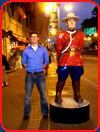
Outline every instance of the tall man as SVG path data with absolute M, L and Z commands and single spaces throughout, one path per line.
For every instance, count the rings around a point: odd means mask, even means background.
M 49 62 L 48 52 L 47 49 L 42 46 L 38 43 L 39 39 L 39 36 L 37 32 L 34 32 L 30 34 L 30 39 L 31 45 L 24 49 L 22 56 L 22 65 L 25 69 L 26 68 L 25 86 L 25 98 L 24 111 L 24 115 L 23 119 L 28 119 L 29 117 L 29 116 L 31 109 L 30 99 L 33 88 L 35 83 L 36 83 L 38 89 L 40 94 L 41 106 L 41 111 L 43 115 L 43 118 L 46 119 L 48 118 L 48 106 L 45 94 L 45 91 L 46 87 L 45 82 L 44 69 L 45 67 Z
M 62 90 L 65 84 L 66 78 L 67 80 L 69 73 L 72 81 L 72 85 L 74 93 L 74 99 L 79 103 L 83 102 L 83 99 L 80 94 L 80 80 L 81 76 L 84 72 L 83 67 L 83 59 L 81 55 L 81 51 L 84 45 L 84 35 L 82 31 L 78 30 L 76 30 L 76 23 L 80 18 L 73 13 L 74 12 L 69 12 L 66 17 L 61 21 L 66 22 L 67 26 L 67 30 L 65 31 L 60 31 L 57 36 L 56 49 L 58 57 L 58 71 L 57 69 L 58 75 L 58 79 L 56 87 L 56 92 L 55 101 L 56 103 L 60 103 L 62 102 L 61 95 Z

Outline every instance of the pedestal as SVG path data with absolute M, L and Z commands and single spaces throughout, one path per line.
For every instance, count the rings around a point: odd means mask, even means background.
M 84 99 L 82 103 L 77 103 L 74 99 L 69 97 L 70 98 L 66 97 L 68 98 L 62 98 L 62 103 L 60 104 L 55 103 L 55 101 L 52 101 L 50 105 L 50 119 L 55 122 L 61 123 L 72 124 L 77 124 L 85 122 L 89 119 L 89 115 L 90 107 L 89 101 L 88 101 Z

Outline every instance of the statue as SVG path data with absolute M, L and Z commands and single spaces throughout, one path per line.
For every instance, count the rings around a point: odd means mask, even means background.
M 62 22 L 66 22 L 67 26 L 67 30 L 65 31 L 59 31 L 57 35 L 56 49 L 58 58 L 58 67 L 57 71 L 58 75 L 58 80 L 56 86 L 56 91 L 55 102 L 57 103 L 61 103 L 62 101 L 61 95 L 63 88 L 65 84 L 65 82 L 68 77 L 69 74 L 70 76 L 72 81 L 72 85 L 74 94 L 74 98 L 76 102 L 81 103 L 83 102 L 83 99 L 80 94 L 80 79 L 83 73 L 84 73 L 83 64 L 84 62 L 82 57 L 81 52 L 84 46 L 84 34 L 81 30 L 77 30 L 76 28 L 76 24 L 80 17 L 76 16 L 74 12 L 69 12 L 66 17 L 62 20 Z

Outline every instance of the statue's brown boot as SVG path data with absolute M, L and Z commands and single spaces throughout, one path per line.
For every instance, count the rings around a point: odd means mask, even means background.
M 62 102 L 61 95 L 62 94 L 56 94 L 55 98 L 55 102 L 59 104 Z
M 65 81 L 58 80 L 56 87 L 56 91 L 55 102 L 60 104 L 62 102 L 61 95 L 63 87 L 64 87 Z
M 74 94 L 74 98 L 76 102 L 81 103 L 83 102 L 83 99 L 80 94 L 80 80 L 76 81 L 72 81 L 72 83 Z

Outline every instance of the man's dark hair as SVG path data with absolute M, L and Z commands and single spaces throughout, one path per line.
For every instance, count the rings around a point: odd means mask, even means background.
M 38 37 L 39 35 L 39 33 L 35 31 L 34 31 L 30 33 L 30 37 L 32 34 L 37 34 Z

